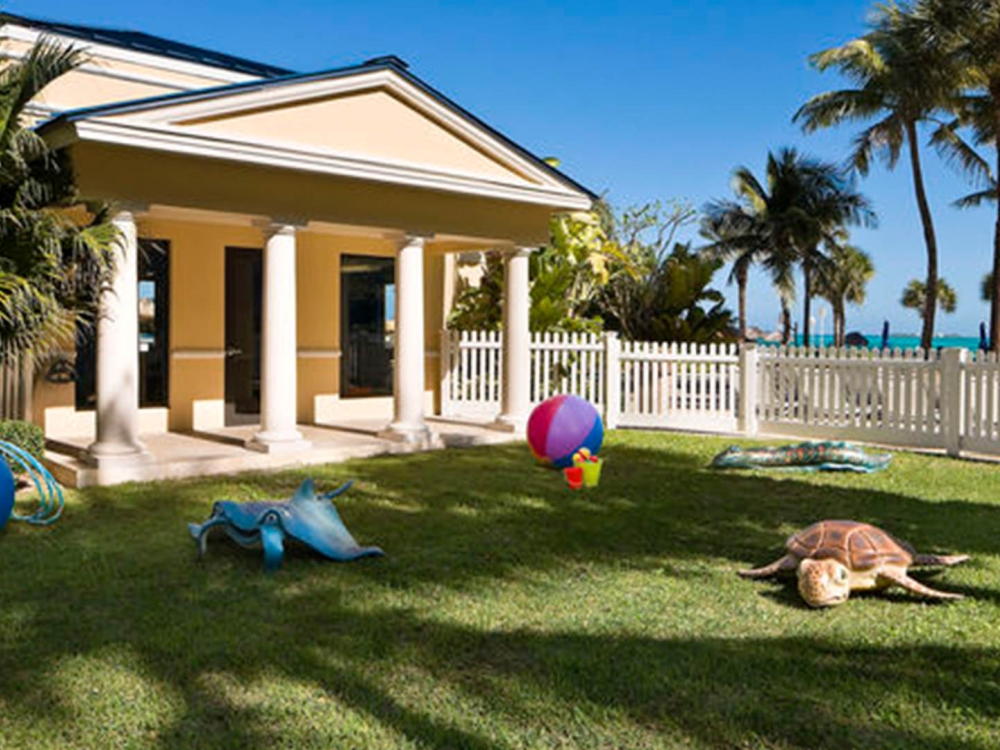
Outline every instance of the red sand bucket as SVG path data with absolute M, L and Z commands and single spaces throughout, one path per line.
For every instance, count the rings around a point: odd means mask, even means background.
M 584 481 L 584 471 L 582 467 L 569 467 L 564 469 L 564 475 L 570 488 L 576 490 L 581 489 Z

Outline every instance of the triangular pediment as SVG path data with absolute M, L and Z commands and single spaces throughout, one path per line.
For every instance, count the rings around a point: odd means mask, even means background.
M 377 75 L 360 75 L 357 80 L 318 81 L 283 88 L 266 86 L 245 92 L 238 90 L 209 99 L 111 115 L 112 119 L 153 123 L 157 126 L 236 141 L 296 148 L 378 163 L 410 166 L 504 183 L 531 186 L 555 186 L 552 178 L 480 126 L 441 107 L 406 82 L 384 71 Z
M 354 68 L 197 91 L 76 111 L 51 121 L 48 134 L 63 145 L 79 140 L 89 140 L 270 166 L 539 204 L 556 209 L 585 209 L 591 206 L 592 194 L 397 66 L 365 65 Z
M 371 90 L 337 96 L 178 122 L 174 125 L 217 135 L 276 142 L 334 152 L 367 160 L 418 165 L 422 167 L 451 171 L 502 181 L 537 182 L 491 155 L 388 91 Z

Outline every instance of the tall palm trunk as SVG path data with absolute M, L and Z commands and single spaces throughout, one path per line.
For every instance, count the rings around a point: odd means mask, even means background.
M 933 340 L 938 291 L 938 257 L 936 237 L 925 189 L 919 152 L 919 144 L 917 138 L 916 123 L 911 120 L 906 123 L 906 131 L 915 193 L 922 224 L 927 254 L 927 272 L 925 286 L 926 295 L 922 314 L 923 322 L 921 337 L 921 349 L 930 350 L 933 345 Z
M 791 310 L 786 297 L 782 294 L 781 301 L 782 329 L 782 343 L 788 345 L 791 341 L 791 333 L 792 327 L 791 314 Z
M 833 346 L 838 347 L 842 346 L 844 322 L 844 314 L 843 307 L 835 301 L 831 303 L 833 316 Z
M 748 269 L 741 268 L 737 270 L 736 278 L 738 289 L 738 323 L 739 329 L 738 334 L 740 343 L 746 340 L 747 322 L 746 296 L 748 281 Z
M 811 269 L 808 263 L 804 263 L 803 266 L 803 320 L 802 324 L 803 330 L 803 336 L 802 340 L 804 345 L 810 346 L 810 322 L 811 310 L 812 274 Z

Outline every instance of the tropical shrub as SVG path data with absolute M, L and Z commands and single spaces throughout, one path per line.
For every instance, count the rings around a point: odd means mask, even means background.
M 20 448 L 33 457 L 41 461 L 44 456 L 45 448 L 45 441 L 43 431 L 37 424 L 19 420 L 0 420 L 0 440 L 10 443 Z M 8 464 L 15 475 L 22 471 L 20 465 L 11 459 L 7 459 Z

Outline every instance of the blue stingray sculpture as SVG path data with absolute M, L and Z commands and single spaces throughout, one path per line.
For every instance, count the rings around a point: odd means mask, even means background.
M 263 548 L 265 570 L 271 572 L 280 568 L 284 552 L 284 539 L 288 537 L 335 561 L 351 561 L 362 557 L 384 555 L 383 549 L 375 546 L 360 546 L 344 525 L 331 500 L 353 486 L 350 481 L 333 491 L 317 496 L 312 478 L 304 480 L 290 501 L 267 501 L 249 502 L 219 501 L 214 504 L 210 518 L 202 524 L 189 523 L 189 531 L 198 544 L 199 556 L 203 556 L 207 549 L 208 534 L 214 527 L 220 527 L 236 542 L 246 548 Z

